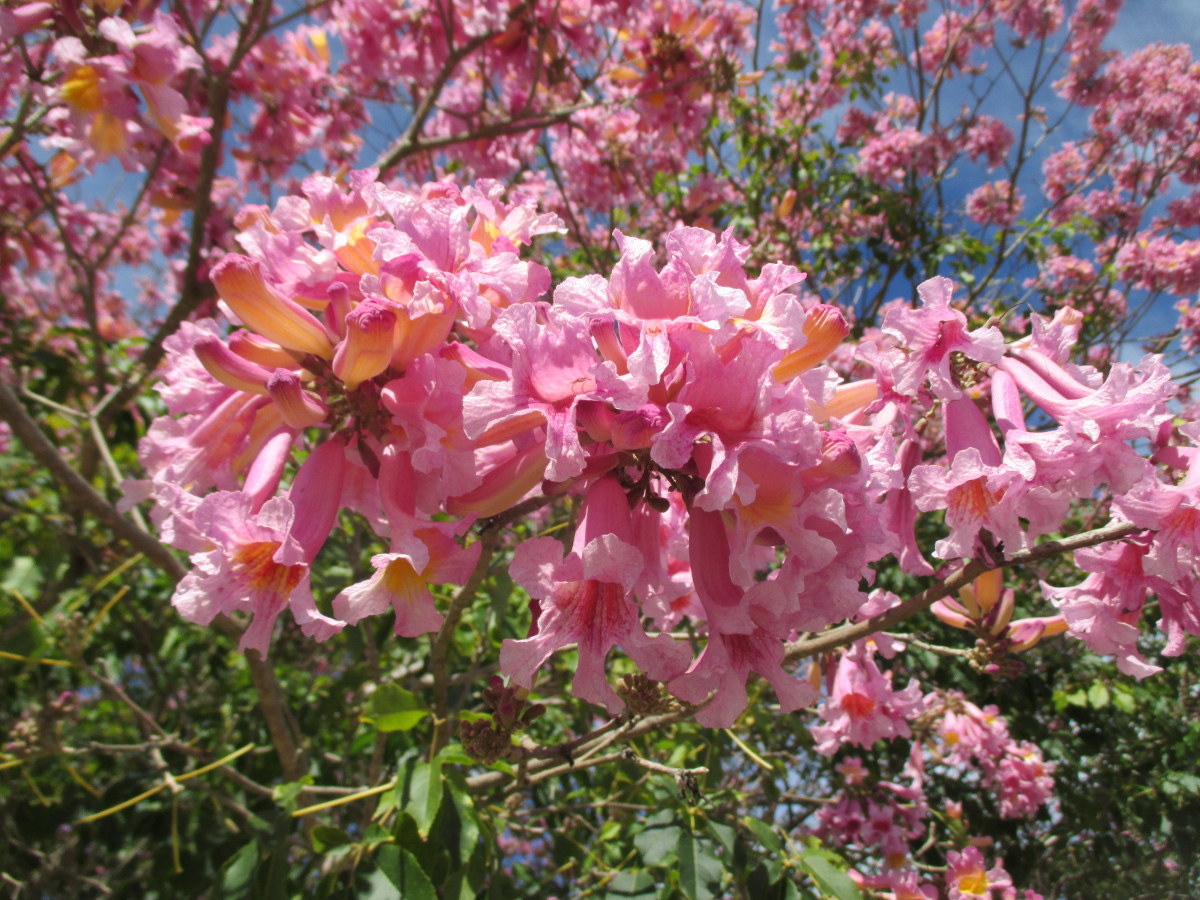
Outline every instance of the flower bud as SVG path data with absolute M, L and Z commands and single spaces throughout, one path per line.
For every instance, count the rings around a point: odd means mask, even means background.
M 229 349 L 236 354 L 271 371 L 277 368 L 294 368 L 297 361 L 296 357 L 278 345 L 250 331 L 240 330 L 230 335 L 227 341 Z
M 279 368 L 271 375 L 267 382 L 267 391 L 282 415 L 285 422 L 293 428 L 303 429 L 322 422 L 328 414 L 328 408 L 325 403 L 302 388 L 300 379 L 296 373 L 290 370 Z
M 843 314 L 836 307 L 826 304 L 819 304 L 809 310 L 802 330 L 807 340 L 802 347 L 789 353 L 774 367 L 773 372 L 776 382 L 782 383 L 817 366 L 831 354 L 849 333 L 850 327 Z
M 852 438 L 843 431 L 822 432 L 823 444 L 821 462 L 803 472 L 803 476 L 807 484 L 828 479 L 852 476 L 861 471 L 862 465 L 861 455 Z
M 951 600 L 940 600 L 933 603 L 930 607 L 930 611 L 943 622 L 953 627 L 968 630 L 974 630 L 974 621 L 966 615 L 966 611 L 958 604 Z
M 243 489 L 252 499 L 252 511 L 257 513 L 268 499 L 274 496 L 287 462 L 290 458 L 292 445 L 295 435 L 291 429 L 284 428 L 274 432 L 266 441 L 248 470 Z
M 969 448 L 974 448 L 979 452 L 981 463 L 990 466 L 1000 466 L 1002 459 L 1001 453 L 995 437 L 986 419 L 974 401 L 970 397 L 965 396 L 946 402 L 943 408 L 947 456 L 952 462 L 958 453 Z
M 211 278 L 221 297 L 241 321 L 250 329 L 288 349 L 313 354 L 328 360 L 333 356 L 333 345 L 326 330 L 314 316 L 298 304 L 281 296 L 265 281 L 259 262 L 244 256 L 231 254 L 223 258 L 213 269 Z
M 368 298 L 345 317 L 346 336 L 338 346 L 333 362 L 334 373 L 344 382 L 347 390 L 354 390 L 363 382 L 380 374 L 388 368 L 392 357 L 393 337 L 397 321 L 396 313 L 384 302 Z
M 327 539 L 337 518 L 340 508 L 346 470 L 345 447 L 340 443 L 327 441 L 314 448 L 298 471 L 287 496 L 295 510 L 295 520 L 290 533 L 303 553 L 303 558 L 283 558 L 277 560 L 283 564 L 310 563 Z
M 235 353 L 215 336 L 207 335 L 200 338 L 194 346 L 197 357 L 208 373 L 219 382 L 236 390 L 262 395 L 267 395 L 266 381 L 272 375 L 269 370 Z
M 11 9 L 0 10 L 0 39 L 7 41 L 13 37 L 26 34 L 51 22 L 53 17 L 54 5 L 47 2 L 29 2 Z
M 354 307 L 349 288 L 343 282 L 332 282 L 328 288 L 329 302 L 325 309 L 324 320 L 329 331 L 340 338 L 344 338 L 346 334 L 346 318 L 353 311 Z
M 1013 378 L 1002 370 L 995 370 L 992 376 L 991 391 L 992 409 L 995 420 L 1001 431 L 1006 436 L 1010 430 L 1025 431 L 1026 425 L 1019 391 Z
M 777 202 L 776 216 L 781 219 L 788 217 L 794 210 L 797 199 L 797 192 L 793 189 L 788 189 Z
M 1081 383 L 1056 362 L 1044 353 L 1032 347 L 1012 348 L 1011 354 L 1020 361 L 1063 396 L 1068 399 L 1080 399 L 1092 395 L 1093 389 Z
M 999 364 L 1000 368 L 1011 376 L 1019 389 L 1042 410 L 1060 422 L 1067 418 L 1075 405 L 1072 401 L 1078 399 L 1063 391 L 1061 379 L 1052 384 L 1027 365 L 1010 357 L 1005 357 Z
M 611 425 L 611 441 L 614 447 L 621 450 L 632 450 L 649 448 L 654 437 L 663 431 L 671 417 L 662 406 L 651 402 L 636 410 L 626 411 L 617 414 Z
M 1007 629 L 1012 617 L 1015 606 L 1015 590 L 1009 589 L 1001 592 L 999 602 L 994 605 L 984 621 L 992 635 L 999 636 Z
M 988 614 L 1000 598 L 1003 591 L 1003 582 L 1004 574 L 1002 569 L 994 569 L 983 573 L 973 580 L 970 585 L 965 585 L 959 592 L 960 599 L 974 620 L 978 621 Z
M 1022 652 L 1029 649 L 1039 643 L 1042 639 L 1063 633 L 1068 628 L 1067 623 L 1062 615 L 1045 617 L 1020 619 L 1010 624 L 1008 637 L 1010 643 L 1009 652 Z

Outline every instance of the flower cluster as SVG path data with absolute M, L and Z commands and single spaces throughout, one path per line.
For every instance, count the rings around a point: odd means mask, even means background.
M 998 653 L 1022 650 L 1065 627 L 1100 650 L 1138 658 L 1097 616 L 1136 617 L 1145 591 L 1158 590 L 1171 653 L 1198 627 L 1190 586 L 1195 548 L 1191 481 L 1175 488 L 1129 442 L 1162 437 L 1174 386 L 1159 361 L 1114 365 L 1107 377 L 1064 362 L 1078 319 L 1033 317 L 1033 335 L 1008 345 L 992 325 L 971 329 L 944 277 L 920 285 L 921 307 L 892 306 L 879 336 L 859 349 L 876 378 L 850 384 L 824 363 L 849 332 L 841 312 L 792 293 L 803 276 L 788 265 L 769 265 L 753 278 L 744 269 L 745 249 L 731 236 L 682 227 L 667 235 L 663 266 L 649 242 L 617 233 L 620 258 L 610 274 L 567 278 L 547 303 L 548 272 L 519 258 L 520 245 L 561 225 L 523 201 L 504 203 L 498 185 L 429 184 L 418 194 L 390 190 L 361 172 L 346 189 L 323 177 L 306 180 L 303 194 L 242 212 L 241 254 L 228 254 L 213 270 L 213 282 L 236 329 L 224 336 L 214 323 L 186 327 L 174 341 L 165 398 L 175 417 L 158 421 L 143 449 L 162 532 L 195 561 L 175 601 L 194 620 L 241 608 L 256 614 L 244 643 L 265 652 L 273 620 L 285 606 L 308 633 L 324 639 L 350 623 L 391 611 L 397 634 L 412 638 L 443 626 L 430 586 L 464 583 L 479 562 L 479 545 L 465 538 L 472 522 L 501 515 L 532 495 L 579 498 L 580 514 L 569 551 L 549 537 L 517 546 L 510 572 L 535 601 L 530 636 L 505 645 L 501 668 L 524 687 L 557 649 L 579 646 L 576 693 L 617 713 L 624 704 L 609 684 L 604 661 L 615 646 L 712 725 L 730 725 L 741 712 L 751 671 L 771 681 L 786 712 L 813 702 L 814 689 L 781 669 L 786 640 L 861 614 L 869 564 L 891 553 L 914 571 L 929 571 L 911 530 L 918 513 L 944 510 L 947 532 L 935 552 L 948 562 L 1029 549 L 1039 536 L 1062 530 L 1070 505 L 1109 490 L 1119 518 L 1147 531 L 1125 543 L 1081 552 L 1080 563 L 1097 581 L 1075 590 L 1046 588 L 1063 615 L 1012 621 L 1012 595 L 979 585 L 961 607 L 948 600 L 937 608 L 942 618 L 975 631 Z M 919 703 L 908 691 L 867 703 L 865 685 L 883 683 L 865 649 L 840 661 L 821 740 L 865 743 L 900 732 Z M 307 592 L 309 568 L 343 508 L 360 513 L 387 546 L 371 558 L 374 575 L 341 591 L 323 614 Z M 668 632 L 685 615 L 706 634 L 699 658 Z M 1105 582 L 1112 554 L 1137 555 L 1137 579 Z M 932 403 L 942 407 L 941 449 L 916 423 Z M 1027 399 L 1057 427 L 1030 428 L 1021 406 Z M 976 397 L 987 386 L 997 434 Z
M 858 609 L 860 578 L 888 548 L 871 508 L 870 468 L 860 444 L 868 434 L 834 418 L 839 377 L 821 364 L 849 330 L 833 307 L 804 305 L 790 290 L 803 276 L 779 264 L 752 278 L 743 269 L 745 250 L 730 236 L 683 228 L 667 236 L 665 266 L 656 266 L 650 243 L 618 234 L 622 256 L 610 275 L 566 279 L 548 305 L 546 270 L 519 259 L 519 246 L 560 226 L 525 203 L 504 204 L 496 184 L 461 190 L 442 182 L 413 195 L 387 189 L 365 172 L 347 190 L 321 177 L 307 180 L 303 194 L 242 213 L 241 254 L 229 254 L 213 268 L 212 280 L 236 329 L 224 336 L 213 323 L 186 327 L 174 342 L 164 398 L 177 417 L 159 420 L 142 449 L 164 536 L 193 555 L 194 572 L 179 587 L 175 605 L 197 622 L 242 608 L 255 616 L 243 644 L 265 653 L 275 617 L 287 607 L 306 632 L 321 640 L 365 617 L 392 611 L 397 634 L 414 637 L 442 626 L 429 586 L 465 582 L 477 563 L 480 544 L 461 542 L 472 521 L 500 515 L 534 492 L 578 496 L 582 509 L 569 554 L 550 537 L 526 541 L 517 548 L 510 571 L 536 602 L 531 635 L 504 646 L 501 669 L 526 687 L 549 655 L 569 644 L 579 645 L 575 692 L 616 712 L 624 704 L 607 682 L 605 659 L 615 645 L 681 699 L 703 705 L 700 722 L 729 725 L 746 705 L 744 683 L 752 670 L 770 680 L 788 711 L 811 703 L 814 689 L 780 669 L 788 635 L 833 624 Z M 322 614 L 307 589 L 310 568 L 341 509 L 359 512 L 388 546 L 371 560 L 375 575 L 342 591 Z M 669 629 L 682 611 L 704 625 L 707 645 L 697 659 L 667 632 L 646 633 L 646 617 Z M 686 546 L 671 532 L 684 526 Z

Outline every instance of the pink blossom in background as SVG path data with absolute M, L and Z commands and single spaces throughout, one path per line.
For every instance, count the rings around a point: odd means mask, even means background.
M 971 218 L 980 224 L 1008 228 L 1015 224 L 1021 214 L 1024 204 L 1024 199 L 1018 189 L 1014 188 L 1006 181 L 996 181 L 981 186 L 973 191 L 966 199 L 966 211 Z
M 920 686 L 914 679 L 904 690 L 893 690 L 891 673 L 882 673 L 873 660 L 874 650 L 868 643 L 859 642 L 839 659 L 827 702 L 820 709 L 821 719 L 830 724 L 814 726 L 810 729 L 817 741 L 817 751 L 830 755 L 843 743 L 869 748 L 879 740 L 910 736 L 909 722 L 925 708 Z
M 998 895 L 994 892 L 1011 890 L 1013 886 L 1010 876 L 1003 868 L 1001 860 L 997 860 L 995 865 L 989 869 L 981 852 L 976 847 L 967 847 L 960 852 L 950 851 L 947 855 L 949 869 L 947 873 L 947 882 L 950 900 L 992 900 Z

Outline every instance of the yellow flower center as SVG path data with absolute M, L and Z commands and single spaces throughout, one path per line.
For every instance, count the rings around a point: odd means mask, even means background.
M 982 869 L 975 868 L 968 871 L 959 876 L 958 881 L 959 890 L 964 893 L 973 894 L 984 894 L 988 889 L 988 880 L 986 875 Z
M 232 553 L 233 573 L 240 579 L 245 579 L 253 592 L 286 598 L 304 577 L 305 567 L 301 565 L 287 566 L 275 562 L 272 557 L 280 546 L 279 542 L 266 541 L 243 544 Z
M 103 99 L 99 82 L 99 74 L 95 67 L 86 64 L 79 67 L 63 82 L 61 91 L 64 101 L 75 109 L 86 112 L 97 112 L 103 107 Z

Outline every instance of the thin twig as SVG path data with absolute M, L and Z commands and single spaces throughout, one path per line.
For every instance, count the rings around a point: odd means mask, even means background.
M 186 572 L 183 566 L 158 539 L 118 512 L 114 506 L 64 460 L 55 446 L 28 413 L 8 385 L 0 380 L 0 418 L 7 422 L 15 435 L 33 456 L 59 483 L 67 497 L 92 514 L 118 538 L 127 542 L 153 562 L 158 568 L 177 582 Z
M 647 759 L 641 756 L 632 749 L 627 747 L 620 753 L 620 758 L 626 761 L 632 762 L 652 772 L 670 775 L 677 779 L 687 776 L 707 775 L 710 770 L 706 767 L 683 768 L 670 766 Z
M 1047 541 L 1027 550 L 1015 552 L 1006 560 L 995 562 L 972 560 L 944 581 L 889 610 L 868 620 L 841 626 L 809 640 L 794 642 L 788 647 L 785 657 L 785 664 L 793 664 L 803 659 L 829 652 L 881 631 L 886 631 L 913 615 L 926 609 L 935 602 L 956 592 L 982 574 L 997 569 L 1008 568 L 1053 557 L 1068 552 L 1127 537 L 1145 530 L 1131 523 L 1119 522 L 1098 529 L 1058 540 Z

